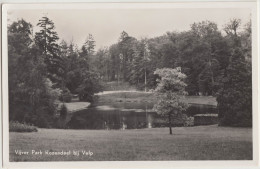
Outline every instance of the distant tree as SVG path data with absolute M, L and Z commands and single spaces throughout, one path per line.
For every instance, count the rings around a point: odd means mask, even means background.
M 96 43 L 92 34 L 89 34 L 83 46 L 85 46 L 83 47 L 87 50 L 88 54 L 89 55 L 93 55 L 95 51 L 94 50 L 96 45 L 94 44 Z
M 172 127 L 171 129 L 172 121 L 171 123 L 172 116 L 177 115 L 181 113 L 187 109 L 188 105 L 184 100 L 184 95 L 186 94 L 185 90 L 186 84 L 184 83 L 184 79 L 187 78 L 185 74 L 181 73 L 181 69 L 179 66 L 178 68 L 172 69 L 168 68 L 158 69 L 153 73 L 161 77 L 157 80 L 158 84 L 155 90 L 158 100 L 154 107 L 155 111 L 160 115 L 168 117 L 169 126 L 170 134 L 172 134 Z
M 229 38 L 230 40 L 231 46 L 241 46 L 241 40 L 239 38 L 238 34 L 241 24 L 241 20 L 236 18 L 233 19 L 232 19 L 224 26 L 224 30 Z
M 65 43 L 67 42 L 62 42 L 62 43 L 60 46 L 60 56 L 62 60 L 63 73 L 61 74 L 62 79 L 62 83 L 61 87 L 63 91 L 63 93 L 66 93 L 67 88 L 68 90 L 69 88 L 70 92 L 75 93 L 75 89 L 76 89 L 80 82 L 80 78 L 79 80 L 80 75 L 78 75 L 78 71 L 74 71 L 79 69 L 78 53 L 76 52 L 75 51 L 73 42 L 70 42 L 70 44 Z
M 133 60 L 130 66 L 131 68 L 130 76 L 129 80 L 130 84 L 135 85 L 139 88 L 141 88 L 141 90 L 144 86 L 144 82 L 145 76 L 144 78 L 145 66 L 144 58 L 145 48 L 144 43 L 140 42 L 136 45 L 136 49 L 134 51 L 134 55 Z
M 134 51 L 133 58 L 129 64 L 128 66 L 129 68 L 129 80 L 130 84 L 135 85 L 140 89 L 145 89 L 147 88 L 147 84 L 145 87 L 145 81 L 146 83 L 149 79 L 149 77 L 148 77 L 150 72 L 153 72 L 152 67 L 150 64 L 150 54 L 149 45 L 146 39 L 144 39 L 140 41 L 135 43 L 135 45 L 133 49 Z
M 115 79 L 119 76 L 120 72 L 120 67 L 121 65 L 119 55 L 120 55 L 119 46 L 118 44 L 114 44 L 109 47 L 109 54 L 110 60 L 109 67 L 108 65 L 110 72 L 109 70 L 110 74 L 110 80 L 112 81 L 117 80 Z
M 219 31 L 216 23 L 208 21 L 203 21 L 201 22 L 192 24 L 191 29 L 192 33 L 196 35 L 198 42 L 197 44 L 193 44 L 194 46 L 194 51 L 198 51 L 198 62 L 201 62 L 201 69 L 198 75 L 198 81 L 200 92 L 206 95 L 212 95 L 216 92 L 214 88 L 216 81 L 216 77 L 218 74 L 219 66 L 220 64 L 217 58 L 221 49 L 218 48 L 218 44 L 222 39 L 222 37 L 220 31 Z
M 108 51 L 108 49 L 106 48 L 100 48 L 96 53 L 94 61 L 95 69 L 94 71 L 99 73 L 101 77 L 102 80 L 104 81 L 108 81 L 109 79 L 109 69 L 108 71 L 110 62 Z
M 251 50 L 252 52 L 252 32 L 251 28 L 252 30 L 251 19 L 249 22 L 244 25 L 244 29 L 242 33 L 241 31 L 241 44 L 243 51 L 244 53 L 245 51 L 245 55 L 246 61 L 249 63 L 247 64 L 251 64 L 251 59 L 252 55 Z
M 79 55 L 81 62 L 79 63 L 81 67 L 85 67 L 88 71 L 90 69 L 90 65 L 89 61 L 90 63 L 90 58 L 89 53 L 86 48 L 84 44 L 81 48 L 81 51 L 80 49 Z
M 238 30 L 241 24 L 241 20 L 239 19 L 233 18 L 235 19 L 231 19 L 224 27 L 224 31 L 225 31 L 227 35 L 237 36 Z
M 137 41 L 134 37 L 129 36 L 125 31 L 123 31 L 120 36 L 119 40 L 118 45 L 119 54 L 121 57 L 118 56 L 120 60 L 119 61 L 120 65 L 122 68 L 120 72 L 121 73 L 122 71 L 123 80 L 125 81 L 129 81 L 130 71 L 130 65 L 133 60 L 135 48 Z

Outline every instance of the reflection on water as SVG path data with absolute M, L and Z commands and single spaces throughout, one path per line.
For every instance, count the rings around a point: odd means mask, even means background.
M 167 119 L 164 118 L 158 115 L 152 109 L 154 104 L 150 103 L 144 103 L 136 102 L 134 103 L 130 102 L 126 102 L 120 103 L 117 102 L 113 103 L 100 103 L 87 109 L 79 111 L 74 114 L 71 119 L 67 124 L 67 128 L 82 129 L 135 129 L 146 128 L 159 127 L 163 127 L 167 126 Z M 216 106 L 205 105 L 201 105 L 193 104 L 186 110 L 185 114 L 188 116 L 193 116 L 196 114 L 217 114 Z M 177 118 L 173 122 L 173 126 L 182 126 L 183 122 Z

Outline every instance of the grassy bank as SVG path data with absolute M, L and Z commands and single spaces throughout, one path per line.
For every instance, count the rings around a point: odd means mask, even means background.
M 137 130 L 72 130 L 50 129 L 41 129 L 36 133 L 10 133 L 10 161 L 82 161 L 105 160 L 248 160 L 252 159 L 252 129 L 248 128 L 232 128 L 212 126 L 201 126 L 197 127 L 181 127 L 173 129 L 173 135 L 168 135 L 168 128 L 139 129 Z M 44 150 L 55 151 L 84 150 L 93 152 L 93 156 L 88 156 L 80 154 L 79 156 L 70 155 L 66 156 L 45 155 Z M 15 150 L 29 151 L 29 155 L 16 155 Z M 32 155 L 31 150 L 42 150 L 43 155 Z
M 64 103 L 66 106 L 69 112 L 71 113 L 79 110 L 85 109 L 91 104 L 88 102 L 71 102 L 69 103 Z
M 99 102 L 142 102 L 156 102 L 156 100 L 154 96 L 154 93 L 149 92 L 135 91 L 113 91 L 109 92 L 105 92 L 98 95 L 99 97 Z M 217 104 L 216 98 L 211 96 L 187 96 L 186 95 L 185 100 L 187 103 L 197 104 L 201 104 L 212 105 L 216 106 Z

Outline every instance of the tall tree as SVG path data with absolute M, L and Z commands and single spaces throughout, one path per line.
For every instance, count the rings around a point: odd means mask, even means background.
M 110 46 L 109 49 L 110 61 L 111 59 L 109 66 L 111 76 L 110 74 L 110 76 L 112 81 L 116 80 L 120 75 L 118 74 L 120 74 L 120 70 L 121 62 L 119 56 L 120 55 L 119 46 L 118 44 L 114 44 Z
M 120 36 L 118 44 L 119 50 L 120 53 L 118 54 L 122 57 L 119 57 L 119 59 L 121 58 L 120 62 L 122 67 L 121 71 L 123 75 L 123 79 L 124 81 L 128 81 L 129 80 L 130 70 L 130 65 L 133 59 L 134 55 L 135 47 L 137 40 L 134 38 L 130 36 L 124 31 L 123 31 Z
M 59 38 L 57 32 L 55 31 L 55 27 L 53 21 L 52 21 L 47 17 L 42 17 L 37 25 L 41 28 L 39 32 L 36 32 L 35 37 L 35 41 L 38 47 L 41 51 L 45 58 L 45 62 L 47 66 L 48 72 L 48 77 L 55 83 L 60 83 L 61 81 L 61 75 L 63 71 L 62 68 L 62 61 L 59 55 L 59 47 L 57 42 Z
M 219 92 L 217 97 L 220 121 L 220 125 L 229 126 L 252 126 L 252 75 L 251 70 L 245 60 L 244 54 L 239 47 L 234 49 L 232 56 L 230 64 L 227 69 L 227 75 L 223 79 L 222 87 Z
M 100 48 L 96 53 L 95 60 L 94 65 L 95 63 L 95 70 L 93 71 L 99 72 L 99 73 L 101 77 L 104 81 L 108 81 L 109 79 L 109 70 L 108 70 L 110 62 L 109 58 L 108 49 L 106 48 Z
M 218 52 L 217 44 L 221 39 L 221 34 L 217 27 L 217 24 L 214 23 L 209 21 L 204 21 L 199 23 L 195 23 L 191 26 L 191 30 L 195 35 L 198 39 L 198 42 L 196 46 L 195 44 L 195 50 L 200 50 L 200 61 L 203 62 L 203 68 L 200 73 L 198 77 L 199 81 L 199 87 L 201 92 L 205 94 L 209 94 L 212 95 L 215 91 L 214 90 L 215 82 L 215 78 L 218 72 L 215 70 L 218 70 L 219 62 L 217 58 Z

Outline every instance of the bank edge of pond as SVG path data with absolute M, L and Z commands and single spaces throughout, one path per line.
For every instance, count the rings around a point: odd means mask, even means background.
M 65 104 L 68 110 L 68 113 L 74 113 L 74 112 L 82 110 L 88 108 L 88 106 L 92 103 L 86 102 L 72 102 L 68 103 L 64 103 Z M 59 104 L 60 107 L 63 103 L 60 103 Z
M 156 102 L 156 100 L 154 96 L 154 93 L 150 92 L 134 91 L 104 91 L 106 92 L 98 93 L 97 95 L 99 99 L 98 98 L 98 102 Z M 217 106 L 217 104 L 216 97 L 210 96 L 185 96 L 185 101 L 190 104 L 197 104 L 208 105 Z
M 98 102 L 155 102 L 155 98 L 153 96 L 154 94 L 150 92 L 134 91 L 107 91 L 100 93 L 96 94 L 98 98 Z M 215 97 L 211 96 L 186 96 L 185 98 L 188 104 L 197 104 L 206 105 L 217 106 L 217 102 Z M 67 107 L 69 113 L 74 113 L 74 112 L 88 108 L 91 104 L 92 103 L 86 102 L 81 102 L 80 101 L 76 102 L 64 103 Z M 60 105 L 62 104 L 61 102 Z
M 70 121 L 70 120 L 75 112 L 76 113 L 86 109 L 91 106 L 95 106 L 96 104 L 111 103 L 116 102 L 114 103 L 123 102 L 121 103 L 128 102 L 140 102 L 138 103 L 146 102 L 155 103 L 156 99 L 154 97 L 154 93 L 150 92 L 134 91 L 107 91 L 100 93 L 96 94 L 98 98 L 95 103 L 83 102 L 75 102 L 65 103 L 68 109 L 68 114 L 65 121 L 61 122 L 63 125 Z M 203 105 L 216 106 L 217 104 L 216 98 L 211 96 L 186 96 L 185 98 L 187 103 L 192 104 Z

